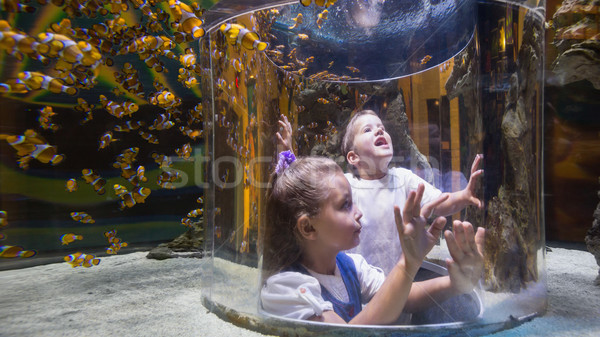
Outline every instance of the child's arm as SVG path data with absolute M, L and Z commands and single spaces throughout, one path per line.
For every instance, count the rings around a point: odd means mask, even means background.
M 478 168 L 484 155 L 477 154 L 472 165 L 469 181 L 465 189 L 457 192 L 449 193 L 449 198 L 444 202 L 436 206 L 431 204 L 431 203 L 424 205 L 422 210 L 425 217 L 429 217 L 435 214 L 437 216 L 448 216 L 460 211 L 466 207 L 472 205 L 482 208 L 483 204 L 479 198 L 475 197 L 478 179 L 483 175 L 483 170 Z
M 278 122 L 281 131 L 276 133 L 277 141 L 277 152 L 279 153 L 283 151 L 289 151 L 293 152 L 292 133 L 292 128 L 290 123 L 285 115 L 281 115 L 281 119 Z
M 447 231 L 444 233 L 448 244 L 448 248 L 452 259 L 446 259 L 449 275 L 428 280 L 414 283 L 405 308 L 405 312 L 417 312 L 444 301 L 453 296 L 470 292 L 477 284 L 482 274 L 483 268 L 483 254 L 485 231 L 481 226 L 475 234 L 471 224 L 467 222 L 454 221 L 453 226 L 453 232 Z
M 395 321 L 402 313 L 410 291 L 413 280 L 425 256 L 429 251 L 439 236 L 445 224 L 445 219 L 441 217 L 435 220 L 428 230 L 425 229 L 426 219 L 422 216 L 420 204 L 425 187 L 421 184 L 416 192 L 411 190 L 401 215 L 398 205 L 394 207 L 395 218 L 403 253 L 399 261 L 389 274 L 381 287 L 366 307 L 348 323 L 353 324 L 388 324 Z

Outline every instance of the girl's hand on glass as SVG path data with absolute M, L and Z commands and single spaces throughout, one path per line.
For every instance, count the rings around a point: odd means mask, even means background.
M 484 250 L 485 233 L 485 229 L 480 226 L 475 233 L 472 225 L 468 222 L 462 222 L 457 220 L 453 222 L 453 231 L 445 231 L 445 236 L 450 254 L 453 259 L 447 259 L 448 270 L 452 286 L 455 291 L 460 294 L 466 293 L 472 290 L 477 284 L 482 275 L 484 264 L 483 254 Z
M 415 266 L 420 266 L 424 258 L 433 247 L 441 233 L 446 221 L 444 217 L 437 217 L 428 229 L 424 229 L 427 223 L 426 218 L 422 215 L 420 203 L 424 192 L 424 185 L 420 184 L 416 191 L 410 192 L 403 210 L 401 214 L 398 206 L 394 207 L 395 220 L 404 256 L 406 262 Z
M 292 144 L 292 129 L 291 125 L 286 116 L 282 114 L 280 120 L 278 121 L 279 127 L 279 132 L 276 133 L 277 141 L 277 147 L 278 153 L 284 151 L 293 151 Z

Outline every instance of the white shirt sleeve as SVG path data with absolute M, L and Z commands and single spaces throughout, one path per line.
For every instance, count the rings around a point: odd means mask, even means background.
M 321 287 L 318 281 L 314 277 L 296 272 L 282 272 L 269 277 L 261 290 L 260 296 L 263 309 L 271 314 L 284 317 L 303 320 L 315 316 L 321 316 L 324 311 L 333 310 L 333 305 L 329 302 L 324 300 L 321 295 Z
M 359 254 L 346 254 L 353 259 L 357 272 L 361 289 L 361 300 L 363 304 L 369 302 L 382 285 L 385 279 L 384 273 L 382 269 L 371 265 Z

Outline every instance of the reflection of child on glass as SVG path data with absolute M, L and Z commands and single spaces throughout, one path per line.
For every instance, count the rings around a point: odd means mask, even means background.
M 477 178 L 481 176 L 484 170 L 477 170 L 482 158 L 479 154 L 473 162 L 470 180 L 465 189 L 455 193 L 442 193 L 409 170 L 402 168 L 388 167 L 393 155 L 393 149 L 390 137 L 376 113 L 370 110 L 363 110 L 355 114 L 348 123 L 342 143 L 342 150 L 353 172 L 344 174 L 351 186 L 353 201 L 363 213 L 361 221 L 363 228 L 360 237 L 360 244 L 349 252 L 361 254 L 369 264 L 383 269 L 385 275 L 389 274 L 402 254 L 400 242 L 396 239 L 398 235 L 392 210 L 396 205 L 403 208 L 411 191 L 415 191 L 420 184 L 424 185 L 424 191 L 420 200 L 421 216 L 428 218 L 433 215 L 444 216 L 454 214 L 469 205 L 482 206 L 481 201 L 475 197 L 475 183 Z M 406 312 L 416 312 L 456 295 L 456 286 L 451 277 L 455 267 L 451 262 L 448 266 L 450 276 L 440 277 L 420 282 L 411 291 L 405 308 Z M 281 132 L 277 134 L 279 150 L 291 150 L 292 138 L 290 124 L 284 116 L 280 122 Z M 479 229 L 477 233 L 478 240 L 483 241 L 484 229 Z
M 404 251 L 386 277 L 380 268 L 371 266 L 359 254 L 347 254 L 340 252 L 358 246 L 360 239 L 362 213 L 353 202 L 351 188 L 340 167 L 330 159 L 310 157 L 292 161 L 293 155 L 289 152 L 283 152 L 273 177 L 267 198 L 267 222 L 263 254 L 263 268 L 266 280 L 261 293 L 262 308 L 271 314 L 292 318 L 334 323 L 369 324 L 387 324 L 395 322 L 402 313 L 408 298 L 413 279 L 425 256 L 431 249 L 445 224 L 445 219 L 439 216 L 426 231 L 426 219 L 422 216 L 421 201 L 424 191 L 424 185 L 420 184 L 416 190 L 409 193 L 402 212 L 396 205 L 393 211 L 397 233 L 397 238 Z M 474 234 L 471 224 L 457 221 L 454 225 L 454 234 L 449 231 L 445 233 L 451 256 L 450 278 L 455 294 L 470 292 L 479 280 L 483 266 L 483 236 Z

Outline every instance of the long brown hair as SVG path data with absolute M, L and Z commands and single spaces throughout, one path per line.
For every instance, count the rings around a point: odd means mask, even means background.
M 296 225 L 298 219 L 303 215 L 311 217 L 317 215 L 320 211 L 321 206 L 329 194 L 327 180 L 337 173 L 343 173 L 340 167 L 331 159 L 322 157 L 306 157 L 298 159 L 281 172 L 272 174 L 270 180 L 270 188 L 267 193 L 266 218 L 263 252 L 263 280 L 298 261 L 302 257 L 301 238 Z

